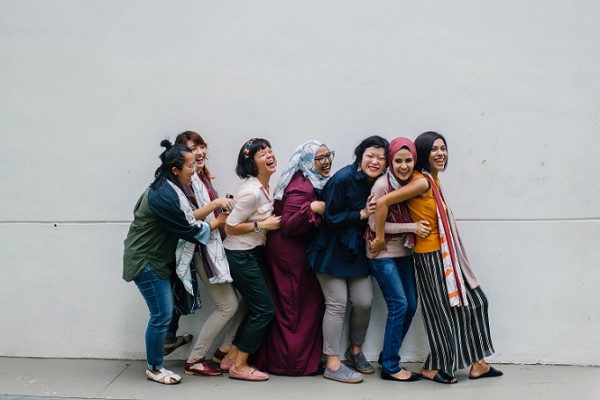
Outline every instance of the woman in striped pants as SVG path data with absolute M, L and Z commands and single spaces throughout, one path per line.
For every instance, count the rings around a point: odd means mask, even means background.
M 414 248 L 414 255 L 417 287 L 422 309 L 422 314 L 430 348 L 430 353 L 421 372 L 424 378 L 437 382 L 449 384 L 457 382 L 454 372 L 458 369 L 470 366 L 469 378 L 474 379 L 499 376 L 503 373 L 488 364 L 483 359 L 494 352 L 489 326 L 488 311 L 488 302 L 471 268 L 463 248 L 452 213 L 439 184 L 438 173 L 445 170 L 448 156 L 445 138 L 436 132 L 425 132 L 416 139 L 417 161 L 413 178 L 410 183 L 378 199 L 376 209 L 376 238 L 369 243 L 372 252 L 377 253 L 385 248 L 384 227 L 389 206 L 406 200 L 413 221 L 425 220 L 430 223 L 431 233 L 425 237 L 417 236 Z

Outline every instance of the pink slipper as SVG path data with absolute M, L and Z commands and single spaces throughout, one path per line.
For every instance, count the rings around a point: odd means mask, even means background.
M 229 377 L 235 379 L 250 381 L 265 381 L 269 379 L 269 375 L 258 370 L 252 367 L 251 367 L 245 372 L 239 372 L 232 366 L 229 370 Z

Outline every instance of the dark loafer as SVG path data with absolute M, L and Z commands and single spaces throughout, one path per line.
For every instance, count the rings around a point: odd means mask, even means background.
M 407 379 L 401 379 L 397 378 L 390 374 L 388 374 L 382 371 L 381 374 L 381 378 L 385 380 L 391 381 L 406 382 L 410 382 L 419 380 L 421 378 L 421 374 L 419 374 L 411 372 L 411 376 Z
M 477 377 L 475 377 L 469 376 L 469 379 L 477 379 L 491 377 L 498 377 L 503 375 L 503 372 L 497 369 L 496 369 L 490 365 L 490 367 L 489 371 Z
M 201 361 L 197 361 L 193 363 L 186 362 L 184 369 L 185 374 L 190 375 L 202 376 L 211 377 L 220 376 L 224 374 L 220 371 L 210 366 L 206 361 L 202 360 Z
M 428 378 L 426 375 L 422 375 L 423 378 L 429 380 L 440 383 L 445 384 L 453 384 L 459 382 L 454 377 L 448 374 L 443 371 L 438 371 L 435 375 L 433 379 Z
M 212 360 L 217 363 L 221 363 L 221 362 L 226 355 L 228 353 L 223 352 L 217 348 L 214 353 L 213 356 Z
M 177 336 L 175 342 L 171 343 L 165 343 L 164 346 L 164 356 L 166 356 L 170 354 L 178 348 L 188 343 L 193 339 L 193 335 L 186 333 L 186 334 L 179 336 Z

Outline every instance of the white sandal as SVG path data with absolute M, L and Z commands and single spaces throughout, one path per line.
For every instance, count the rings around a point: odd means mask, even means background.
M 156 374 L 149 370 L 146 370 L 147 379 L 155 382 L 168 385 L 173 384 L 177 384 L 182 380 L 181 376 L 169 370 L 163 368 L 159 370 L 160 374 Z

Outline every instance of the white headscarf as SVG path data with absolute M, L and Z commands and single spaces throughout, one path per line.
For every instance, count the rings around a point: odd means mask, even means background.
M 305 178 L 309 179 L 315 189 L 322 189 L 328 179 L 319 174 L 316 169 L 314 159 L 319 147 L 323 145 L 320 141 L 312 140 L 298 146 L 285 167 L 279 179 L 274 192 L 274 200 L 281 200 L 283 196 L 284 191 L 290 182 L 296 171 L 301 170 Z

